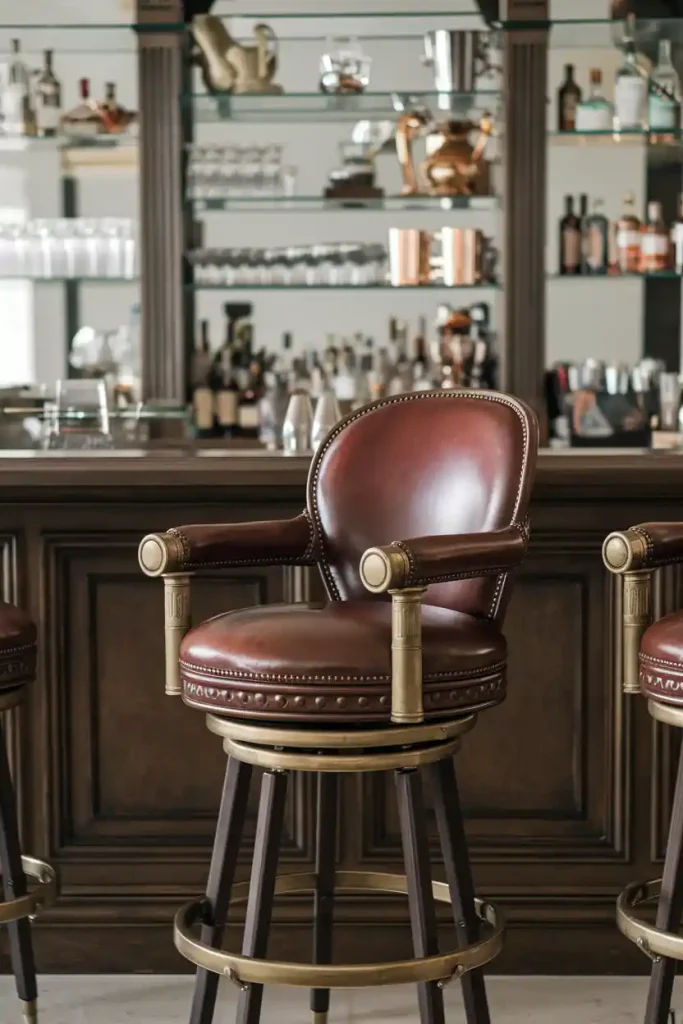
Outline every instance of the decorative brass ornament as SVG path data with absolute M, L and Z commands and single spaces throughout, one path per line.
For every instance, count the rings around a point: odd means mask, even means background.
M 640 645 L 643 634 L 652 622 L 653 617 L 652 602 L 652 570 L 640 568 L 645 562 L 647 555 L 647 544 L 641 533 L 635 529 L 609 534 L 603 545 L 603 562 L 610 572 L 623 578 L 622 619 L 617 623 L 618 637 L 622 650 L 623 691 L 628 694 L 641 693 L 639 678 L 639 659 Z

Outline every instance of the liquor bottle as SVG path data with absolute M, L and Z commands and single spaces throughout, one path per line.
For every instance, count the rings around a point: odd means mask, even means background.
M 35 114 L 31 103 L 30 80 L 30 71 L 21 56 L 21 45 L 19 39 L 11 39 L 11 50 L 12 56 L 8 68 L 7 83 L 2 98 L 3 128 L 7 135 L 35 135 Z
M 120 133 L 126 130 L 134 116 L 131 112 L 127 110 L 118 102 L 116 94 L 116 84 L 112 82 L 105 83 L 105 100 L 99 105 L 107 131 L 115 134 Z
M 576 131 L 588 133 L 608 131 L 612 130 L 614 112 L 611 104 L 606 100 L 602 88 L 602 71 L 595 68 L 590 70 L 590 86 L 588 96 L 578 104 L 576 111 Z
M 333 387 L 338 401 L 343 410 L 348 409 L 353 402 L 356 396 L 356 378 L 354 374 L 352 352 L 349 346 L 344 346 L 341 351 L 338 363 L 338 371 L 333 382 Z
M 674 269 L 677 274 L 683 274 L 683 195 L 679 195 L 678 206 L 678 213 L 676 219 L 672 225 L 671 234 L 673 246 L 674 260 Z
M 215 397 L 215 409 L 218 432 L 224 437 L 233 437 L 236 433 L 239 391 L 233 372 L 232 353 L 229 347 L 224 346 L 219 353 L 216 369 L 217 383 Z
M 671 50 L 671 41 L 667 39 L 659 39 L 658 60 L 650 75 L 650 84 L 648 96 L 648 127 L 650 131 L 672 131 L 680 128 L 681 118 L 681 87 L 679 78 L 672 61 Z
M 44 65 L 35 82 L 35 101 L 37 134 L 42 137 L 52 137 L 56 135 L 59 127 L 61 116 L 61 85 L 54 73 L 53 66 L 53 52 L 50 48 L 44 51 Z
M 616 226 L 616 255 L 618 270 L 623 273 L 636 273 L 640 272 L 641 248 L 641 222 L 635 213 L 634 198 L 632 194 L 627 194 L 624 198 L 624 204 L 622 212 Z
M 592 206 L 592 212 L 583 220 L 583 254 L 584 258 L 583 273 L 590 275 L 602 275 L 608 273 L 609 249 L 609 223 L 607 218 L 604 214 L 604 204 L 602 199 L 594 199 Z
M 559 274 L 563 276 L 581 274 L 581 234 L 579 218 L 573 212 L 573 196 L 565 195 L 565 214 L 560 221 L 559 228 L 560 243 L 559 256 Z
M 576 118 L 577 106 L 581 102 L 582 94 L 581 90 L 574 79 L 574 66 L 570 64 L 565 64 L 565 79 L 558 91 L 557 97 L 558 107 L 558 128 L 560 132 L 576 130 Z
M 89 137 L 104 133 L 106 128 L 99 106 L 90 97 L 90 79 L 82 78 L 79 83 L 80 102 L 73 108 L 65 113 L 61 120 L 62 129 L 67 134 L 79 137 Z
M 202 320 L 197 334 L 192 366 L 192 402 L 195 433 L 198 438 L 208 438 L 214 436 L 214 397 L 212 375 L 212 362 L 207 320 Z
M 670 237 L 662 218 L 662 207 L 660 202 L 650 201 L 647 208 L 647 223 L 642 229 L 640 241 L 641 245 L 641 258 L 640 269 L 642 273 L 656 273 L 665 271 L 669 268 L 670 246 Z
M 639 68 L 634 38 L 635 18 L 629 14 L 624 36 L 624 59 L 616 73 L 614 96 L 614 128 L 616 132 L 642 129 L 644 125 L 645 108 L 648 86 L 646 79 Z

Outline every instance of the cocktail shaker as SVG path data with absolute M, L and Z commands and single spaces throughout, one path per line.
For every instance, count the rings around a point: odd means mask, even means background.
M 334 391 L 326 388 L 318 398 L 313 419 L 311 433 L 311 449 L 315 452 L 329 432 L 341 418 L 341 413 L 338 401 Z
M 311 401 L 308 393 L 302 389 L 292 393 L 284 420 L 282 433 L 283 449 L 285 454 L 293 455 L 309 453 L 311 449 L 310 439 L 313 415 Z

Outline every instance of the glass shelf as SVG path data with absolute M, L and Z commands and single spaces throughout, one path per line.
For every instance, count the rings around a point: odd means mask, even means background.
M 676 280 L 681 279 L 682 275 L 674 271 L 663 271 L 652 273 L 625 273 L 585 275 L 580 274 L 574 275 L 546 274 L 547 279 L 555 281 L 597 282 L 616 281 L 653 280 L 651 279 Z
M 346 7 L 341 3 L 336 3 L 329 9 L 314 0 L 296 0 L 296 11 L 281 11 L 271 8 L 262 8 L 255 5 L 252 10 L 247 2 L 237 8 L 230 2 L 219 0 L 212 9 L 212 13 L 223 17 L 256 19 L 260 21 L 345 18 L 362 19 L 385 18 L 409 18 L 413 19 L 436 18 L 448 18 L 461 23 L 466 19 L 475 23 L 481 23 L 482 19 L 477 11 L 452 11 L 450 1 L 440 6 L 438 1 L 425 10 L 417 9 L 413 0 L 375 0 L 369 8 L 364 8 L 355 0 Z
M 228 198 L 197 198 L 190 196 L 186 199 L 197 212 L 217 212 L 238 211 L 259 212 L 316 211 L 366 212 L 371 211 L 454 210 L 488 211 L 497 209 L 500 200 L 495 196 L 460 196 L 446 197 L 424 196 L 386 196 L 380 199 L 327 198 L 322 196 L 248 196 Z
M 443 109 L 444 101 L 463 103 L 463 116 L 469 108 L 485 109 L 495 106 L 503 95 L 498 91 L 482 91 L 471 93 L 443 93 L 403 90 L 391 92 L 369 92 L 359 95 L 337 96 L 318 93 L 246 94 L 241 95 L 200 93 L 185 94 L 184 101 L 194 103 L 194 119 L 200 123 L 215 123 L 223 121 L 283 122 L 357 121 L 360 117 L 395 117 L 394 96 L 405 97 L 406 107 L 422 105 L 435 110 Z
M 549 45 L 550 49 L 575 48 L 612 48 L 622 40 L 625 22 L 621 20 L 599 19 L 576 20 L 572 19 L 558 19 L 547 23 L 549 31 Z M 655 45 L 658 38 L 667 38 L 675 42 L 683 42 L 683 19 L 667 18 L 658 19 L 636 19 L 635 37 L 638 49 L 648 42 Z M 528 23 L 514 22 L 503 22 L 503 29 L 508 30 L 528 28 Z
M 205 284 L 188 285 L 186 289 L 193 292 L 210 291 L 228 292 L 251 291 L 296 291 L 313 290 L 336 291 L 408 291 L 443 290 L 475 290 L 496 289 L 500 287 L 497 282 L 487 282 L 475 284 L 449 286 L 438 282 L 424 285 L 411 285 L 393 286 L 389 284 L 350 285 L 328 285 L 324 284 L 310 285 L 303 284 L 299 285 L 239 285 Z
M 38 285 L 51 284 L 62 284 L 70 282 L 81 284 L 87 283 L 124 285 L 137 284 L 140 278 L 89 277 L 31 277 L 23 275 L 10 275 L 8 276 L 0 276 L 0 282 L 24 282 Z

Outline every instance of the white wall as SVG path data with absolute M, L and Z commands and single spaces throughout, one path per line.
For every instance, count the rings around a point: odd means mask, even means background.
M 437 303 L 444 298 L 461 305 L 485 296 L 480 292 L 307 292 L 255 292 L 198 295 L 198 316 L 210 318 L 214 343 L 222 341 L 222 304 L 243 297 L 254 301 L 257 344 L 277 344 L 283 331 L 290 330 L 302 348 L 318 344 L 327 333 L 351 334 L 359 330 L 384 340 L 390 313 L 415 322 L 421 313 L 431 319 Z M 596 356 L 627 361 L 637 359 L 641 346 L 643 284 L 636 280 L 578 280 L 548 281 L 547 298 L 548 361 Z M 474 225 L 496 234 L 499 220 L 495 212 L 410 212 L 301 212 L 205 213 L 207 244 L 262 245 L 337 240 L 385 240 L 390 226 L 438 227 L 442 223 Z M 624 191 L 634 191 L 643 208 L 646 158 L 638 147 L 579 149 L 549 145 L 549 150 L 547 269 L 555 272 L 558 246 L 557 229 L 564 193 L 604 196 L 608 216 L 618 215 Z M 117 80 L 122 101 L 137 105 L 137 84 L 132 32 L 115 31 L 23 31 L 24 48 L 39 61 L 43 46 L 56 48 L 56 70 L 63 83 L 65 104 L 75 103 L 77 78 L 89 75 L 97 92 L 105 80 Z M 35 286 L 32 299 L 26 285 L 12 284 L 0 290 L 4 328 L 12 342 L 13 359 L 0 368 L 0 383 L 8 378 L 7 364 L 14 367 L 14 377 L 31 374 L 37 379 L 53 379 L 62 369 L 64 354 L 62 290 L 56 285 Z M 199 125 L 198 142 L 278 142 L 285 146 L 286 161 L 299 167 L 298 194 L 319 195 L 330 170 L 339 164 L 339 144 L 348 135 L 350 124 Z M 432 75 L 420 62 L 421 42 L 404 35 L 449 23 L 445 11 L 475 9 L 474 0 L 434 0 L 428 7 L 445 13 L 432 21 L 364 19 L 355 23 L 356 34 L 405 36 L 388 41 L 370 40 L 364 44 L 374 58 L 371 90 L 429 89 Z M 324 44 L 308 37 L 322 33 L 319 19 L 274 20 L 282 45 L 278 79 L 289 92 L 317 90 L 317 59 Z M 4 167 L 0 157 L 0 217 L 57 214 L 59 197 L 53 185 L 54 169 L 34 163 L 24 184 L 16 167 Z M 130 14 L 121 0 L 27 0 L 21 13 L 35 24 L 95 20 L 122 24 Z M 137 176 L 118 173 L 114 178 L 86 180 L 81 187 L 83 215 L 137 215 Z M 589 67 L 602 66 L 608 93 L 618 54 L 608 48 L 588 49 L 550 49 L 548 127 L 555 127 L 555 96 L 565 63 L 574 62 L 582 86 L 586 86 Z M 137 293 L 135 286 L 92 286 L 82 288 L 83 321 L 99 328 L 124 322 Z M 554 0 L 550 9 L 554 18 L 607 17 L 608 0 Z M 400 179 L 395 159 L 389 154 L 379 159 L 379 181 L 388 194 L 400 191 Z M 16 0 L 0 0 L 0 52 L 6 49 L 13 32 L 4 31 L 1 24 L 18 20 Z M 371 9 L 415 10 L 417 0 L 372 0 Z M 237 35 L 249 35 L 254 20 L 238 18 L 231 25 Z M 359 9 L 358 0 L 324 1 L 333 10 Z M 296 0 L 297 11 L 320 10 L 320 2 Z M 259 0 L 242 0 L 239 11 L 264 9 Z M 354 22 L 337 21 L 334 32 L 354 31 Z M 230 17 L 234 4 L 219 0 L 218 11 Z M 475 13 L 462 27 L 479 24 Z M 487 291 L 495 309 L 500 297 Z M 280 0 L 280 10 L 295 1 Z M 14 289 L 11 302 L 6 288 Z

